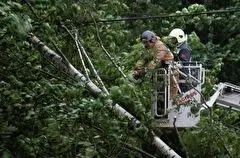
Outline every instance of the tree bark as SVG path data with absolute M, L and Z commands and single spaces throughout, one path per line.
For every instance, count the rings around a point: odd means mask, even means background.
M 85 76 L 76 69 L 70 63 L 66 61 L 60 56 L 48 47 L 35 36 L 34 34 L 30 33 L 29 36 L 29 40 L 35 47 L 43 56 L 51 61 L 62 71 L 64 71 L 78 81 L 83 83 L 90 91 L 98 95 L 106 96 L 106 94 L 94 84 L 91 80 L 87 80 Z M 160 152 L 167 157 L 172 158 L 180 158 L 180 156 L 166 144 L 152 131 L 149 133 L 149 137 L 151 137 L 152 142 L 153 146 L 154 144 Z M 130 120 L 133 125 L 139 128 L 146 128 L 144 125 L 128 112 L 119 105 L 117 104 L 113 105 L 113 101 L 109 99 L 106 99 L 107 106 L 111 107 L 112 108 L 121 116 L 126 117 Z

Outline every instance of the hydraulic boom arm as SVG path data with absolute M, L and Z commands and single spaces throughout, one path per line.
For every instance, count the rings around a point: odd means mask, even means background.
M 237 86 L 233 84 L 225 82 L 226 83 L 220 83 L 214 88 L 216 89 L 214 94 L 210 97 L 209 101 L 205 102 L 207 103 L 202 105 L 206 108 L 208 105 L 208 107 L 212 107 L 214 104 L 215 103 L 220 106 L 221 106 L 233 109 L 234 110 L 240 111 L 240 86 Z

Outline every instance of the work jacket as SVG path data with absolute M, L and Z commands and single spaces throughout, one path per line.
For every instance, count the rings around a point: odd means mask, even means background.
M 181 43 L 176 47 L 175 54 L 178 55 L 174 57 L 175 61 L 177 61 L 190 62 L 191 60 L 191 54 L 192 50 L 189 45 L 188 45 L 186 41 Z
M 166 61 L 171 61 L 175 58 L 174 57 L 171 51 L 159 40 L 157 40 L 155 44 L 150 48 L 150 52 L 147 54 L 143 54 L 141 59 L 137 62 L 134 68 L 134 70 L 139 70 L 143 68 L 144 67 L 146 67 L 151 70 L 155 69 L 157 65 L 160 67 L 165 67 L 166 65 Z
M 155 69 L 156 67 L 167 68 L 169 62 L 173 61 L 174 57 L 171 51 L 159 40 L 157 40 L 155 44 L 149 49 L 152 50 L 152 55 L 150 51 L 147 55 L 148 56 L 144 55 L 142 59 L 138 61 L 133 70 L 138 72 L 136 73 L 140 75 L 138 76 L 144 76 L 146 72 L 142 68 L 147 66 L 148 69 L 151 70 Z M 178 94 L 177 84 L 179 75 L 177 71 L 173 69 L 172 68 L 172 73 L 170 83 L 170 97 L 171 99 Z

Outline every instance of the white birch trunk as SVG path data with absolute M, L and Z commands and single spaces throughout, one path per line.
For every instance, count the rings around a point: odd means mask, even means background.
M 100 89 L 91 81 L 87 80 L 85 76 L 77 70 L 74 66 L 69 63 L 66 63 L 61 56 L 60 56 L 52 50 L 49 48 L 34 35 L 32 34 L 30 34 L 29 39 L 32 44 L 36 47 L 36 49 L 40 51 L 45 58 L 54 63 L 55 66 L 59 66 L 58 67 L 60 70 L 65 72 L 72 77 L 77 81 L 82 82 L 86 87 L 88 89 L 92 92 L 98 94 L 102 93 L 101 89 Z
M 41 52 L 44 57 L 51 61 L 63 71 L 64 71 L 72 77 L 78 81 L 84 83 L 85 86 L 92 92 L 99 95 L 105 95 L 92 81 L 88 81 L 85 76 L 76 69 L 69 63 L 64 63 L 63 58 L 59 56 L 59 55 L 49 48 L 34 35 L 30 33 L 29 38 L 30 42 L 34 45 L 37 50 Z M 156 146 L 159 151 L 166 156 L 170 158 L 180 158 L 180 156 L 166 144 L 157 136 L 152 132 L 151 131 L 151 136 L 153 140 L 152 144 Z M 133 123 L 136 125 L 140 125 L 140 127 L 144 127 L 144 125 L 128 112 L 119 105 L 118 104 L 112 105 L 112 100 L 108 99 L 110 100 L 107 100 L 107 105 L 115 110 L 120 116 L 127 117 Z

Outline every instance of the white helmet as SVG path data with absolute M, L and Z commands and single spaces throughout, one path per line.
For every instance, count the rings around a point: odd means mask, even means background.
M 178 43 L 183 43 L 181 42 L 187 41 L 187 36 L 182 29 L 176 28 L 172 30 L 169 35 L 170 38 L 176 38 Z

